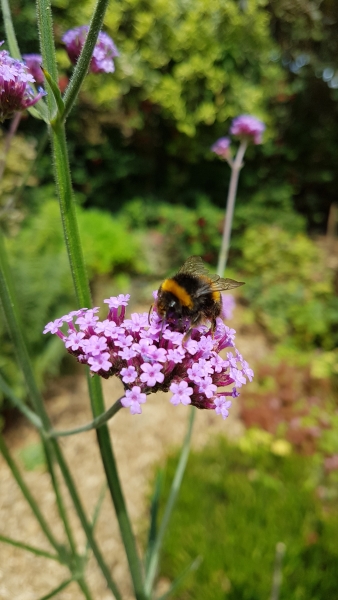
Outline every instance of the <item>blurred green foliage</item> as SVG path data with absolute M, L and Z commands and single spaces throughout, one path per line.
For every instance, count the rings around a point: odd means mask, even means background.
M 37 178 L 30 172 L 36 156 L 36 140 L 20 134 L 15 135 L 12 140 L 10 146 L 10 151 L 6 153 L 6 141 L 4 131 L 0 130 L 0 173 L 3 167 L 3 174 L 0 178 L 0 221 L 4 227 L 16 230 L 23 218 L 23 212 L 22 207 L 18 202 L 19 191 L 23 185 L 33 188 L 37 183 Z M 2 162 L 5 161 L 5 166 Z
M 316 494 L 316 486 L 325 482 L 323 470 L 315 460 L 294 455 L 280 456 L 281 447 L 271 446 L 268 435 L 262 433 L 260 442 L 256 435 L 252 444 L 244 439 L 241 448 L 229 445 L 224 439 L 217 440 L 214 444 L 190 455 L 187 469 L 178 500 L 165 540 L 160 576 L 173 579 L 199 555 L 203 560 L 197 571 L 187 577 L 173 598 L 184 600 L 199 598 L 206 600 L 259 600 L 270 597 L 276 544 L 281 541 L 287 546 L 282 568 L 282 582 L 279 600 L 302 600 L 306 598 L 325 600 L 336 596 L 336 569 L 338 550 L 334 540 L 338 532 L 338 515 L 335 501 L 337 494 L 337 482 L 331 482 L 331 499 L 321 503 Z M 177 457 L 171 457 L 167 469 L 165 496 L 174 473 Z
M 216 138 L 227 133 L 230 119 L 242 112 L 252 112 L 266 121 L 268 128 L 262 148 L 249 150 L 240 180 L 239 195 L 244 204 L 254 205 L 258 197 L 251 201 L 256 194 L 265 195 L 265 204 L 282 189 L 289 194 L 288 200 L 305 218 L 311 229 L 324 230 L 330 204 L 336 201 L 337 127 L 338 72 L 337 67 L 337 37 L 338 5 L 330 0 L 304 0 L 294 3 L 288 0 L 202 1 L 196 4 L 176 0 L 169 5 L 162 1 L 125 0 L 109 5 L 104 27 L 118 45 L 121 55 L 116 61 L 116 73 L 111 76 L 88 76 L 77 106 L 68 122 L 75 184 L 88 205 L 114 210 L 134 196 L 149 197 L 194 207 L 199 195 L 208 195 L 214 205 L 223 206 L 229 176 L 220 160 L 211 160 L 209 147 Z M 71 27 L 88 22 L 93 5 L 93 0 L 80 1 L 58 0 L 53 3 L 58 59 L 64 88 L 70 66 L 61 42 L 62 33 Z M 22 51 L 32 52 L 38 49 L 34 7 L 26 0 L 12 0 L 11 6 Z M 39 176 L 42 182 L 51 177 L 51 165 L 47 158 L 40 161 Z M 42 125 L 30 119 L 21 126 L 39 137 Z
M 299 350 L 305 350 L 318 346 L 328 350 L 334 349 L 338 342 L 338 299 L 334 292 L 333 271 L 327 267 L 327 259 L 319 247 L 302 233 L 294 234 L 276 227 L 261 226 L 246 229 L 242 242 L 242 259 L 240 263 L 246 283 L 242 293 L 249 300 L 258 320 L 266 329 L 275 341 L 287 343 L 290 337 Z
M 224 220 L 224 209 L 220 209 L 214 206 L 208 197 L 200 196 L 197 200 L 195 208 L 189 208 L 181 205 L 175 206 L 166 202 L 156 202 L 151 198 L 135 198 L 124 205 L 121 213 L 131 229 L 136 231 L 154 229 L 160 234 L 158 251 L 166 258 L 170 268 L 180 266 L 188 256 L 194 254 L 202 256 L 204 260 L 212 265 L 216 264 L 220 246 Z M 276 216 L 281 227 L 285 227 L 291 234 L 296 234 L 304 230 L 304 222 L 301 216 L 294 212 L 289 201 L 289 196 L 280 190 L 268 202 L 264 194 L 257 193 L 252 203 L 244 205 L 240 203 L 236 207 L 233 227 L 230 264 L 242 254 L 243 244 L 242 236 L 248 227 L 263 223 L 274 225 L 276 221 Z
M 270 58 L 277 49 L 269 32 L 269 16 L 262 3 L 249 1 L 244 12 L 237 1 L 202 0 L 197 4 L 191 1 L 166 3 L 162 0 L 125 0 L 109 5 L 105 20 L 106 29 L 112 36 L 121 52 L 117 65 L 116 77 L 87 78 L 85 90 L 95 105 L 111 110 L 113 100 L 122 113 L 124 128 L 143 129 L 149 113 L 155 112 L 154 118 L 160 116 L 175 123 L 177 130 L 190 137 L 195 135 L 200 126 L 221 123 L 240 112 L 263 112 L 268 97 L 275 93 L 274 85 L 281 80 L 281 67 Z M 63 2 L 64 11 L 60 11 L 56 18 L 62 29 L 88 22 L 93 8 L 92 0 L 81 1 Z M 205 152 L 196 145 L 195 153 Z
M 38 380 L 41 385 L 44 376 L 58 374 L 62 358 L 65 356 L 63 347 L 56 336 L 41 335 L 46 323 L 76 308 L 76 303 L 62 231 L 58 203 L 48 199 L 48 190 L 43 189 L 44 201 L 39 211 L 27 218 L 17 235 L 7 240 L 8 251 L 21 314 L 24 333 L 27 340 Z M 123 219 L 113 219 L 112 214 L 93 210 L 85 211 L 78 207 L 78 218 L 84 253 L 91 280 L 99 275 L 115 275 L 122 271 L 132 273 L 144 273 L 146 269 L 140 241 L 136 235 L 131 236 Z M 13 347 L 7 333 L 4 318 L 0 322 L 0 337 L 1 343 L 0 368 L 6 375 L 7 381 L 21 397 L 24 393 L 23 383 L 18 374 Z

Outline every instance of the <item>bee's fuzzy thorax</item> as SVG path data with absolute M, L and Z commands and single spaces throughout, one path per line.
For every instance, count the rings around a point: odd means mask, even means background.
M 187 290 L 183 287 L 174 279 L 167 279 L 162 282 L 161 288 L 163 292 L 168 292 L 174 295 L 180 302 L 184 306 L 191 308 L 193 307 L 193 302 L 191 297 Z

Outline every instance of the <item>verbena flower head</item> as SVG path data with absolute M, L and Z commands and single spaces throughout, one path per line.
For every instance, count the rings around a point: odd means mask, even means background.
M 132 414 L 142 413 L 141 407 L 148 395 L 159 390 L 172 392 L 171 403 L 175 405 L 180 404 L 190 404 L 202 409 L 211 409 L 226 419 L 231 403 L 230 398 L 236 398 L 240 387 L 253 378 L 253 372 L 234 346 L 235 331 L 226 326 L 219 317 L 217 324 L 213 337 L 207 326 L 202 326 L 192 329 L 190 339 L 184 343 L 184 326 L 174 325 L 161 320 L 155 309 L 149 319 L 148 313 L 133 313 L 130 318 L 125 318 L 125 311 L 130 297 L 122 295 L 103 300 L 108 305 L 109 311 L 106 319 L 100 321 L 97 315 L 98 308 L 74 311 L 46 325 L 44 332 L 58 335 L 64 343 L 66 348 L 80 363 L 87 364 L 92 372 L 104 378 L 108 378 L 115 375 L 122 381 L 125 392 L 121 402 L 124 407 L 128 407 Z M 227 349 L 226 358 L 222 358 L 219 353 L 223 349 Z
M 260 144 L 262 141 L 262 134 L 265 129 L 265 124 L 259 120 L 255 117 L 250 115 L 242 115 L 237 117 L 233 120 L 230 128 L 230 132 L 232 135 L 247 139 L 255 144 Z
M 11 57 L 7 51 L 3 50 L 0 53 L 0 121 L 3 122 L 4 120 L 12 117 L 14 113 L 24 110 L 37 103 L 46 93 L 44 90 L 40 90 L 38 94 L 34 95 L 35 93 L 30 84 L 35 82 L 35 78 L 29 71 L 28 67 L 22 62 Z M 3 42 L 0 42 L 1 46 Z
M 222 158 L 227 159 L 230 155 L 230 145 L 231 141 L 229 137 L 222 137 L 217 140 L 211 147 L 211 151 L 215 153 Z
M 32 54 L 26 54 L 22 55 L 25 64 L 37 83 L 44 84 L 44 77 L 43 73 L 41 69 L 42 61 L 42 56 L 39 54 L 30 53 Z
M 90 64 L 89 70 L 94 73 L 111 73 L 115 71 L 115 67 L 113 59 L 119 55 L 118 51 L 112 39 L 105 32 L 100 32 L 95 46 Z M 64 35 L 62 39 L 65 44 L 68 55 L 72 63 L 75 64 L 81 52 L 89 31 L 89 26 L 85 25 L 67 31 Z

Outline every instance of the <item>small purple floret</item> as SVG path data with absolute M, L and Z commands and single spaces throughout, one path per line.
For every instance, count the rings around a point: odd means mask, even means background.
M 44 83 L 44 77 L 43 73 L 41 69 L 42 61 L 42 57 L 40 54 L 36 54 L 32 53 L 33 54 L 26 54 L 22 55 L 25 64 L 37 83 L 42 84 Z
M 112 39 L 105 32 L 100 32 L 95 46 L 89 68 L 92 73 L 111 73 L 115 71 L 115 67 L 113 59 L 119 55 L 118 51 Z M 85 25 L 68 30 L 64 35 L 62 39 L 66 46 L 66 48 L 69 58 L 73 64 L 76 64 L 81 52 L 89 31 L 89 26 Z
M 232 122 L 230 129 L 230 133 L 235 136 L 246 139 L 253 142 L 255 144 L 260 144 L 262 141 L 262 135 L 265 129 L 265 124 L 259 120 L 255 117 L 250 115 L 242 115 L 235 118 Z
M 230 155 L 230 146 L 231 142 L 230 138 L 226 137 L 222 137 L 217 140 L 211 147 L 211 151 L 215 153 L 222 158 L 227 159 Z
M 190 397 L 193 393 L 193 388 L 188 386 L 188 384 L 186 381 L 182 381 L 179 383 L 172 383 L 170 387 L 170 391 L 174 394 L 170 400 L 172 404 L 176 405 L 180 403 L 187 405 L 191 403 L 191 399 Z
M 154 310 L 148 323 L 148 313 L 132 313 L 129 319 L 125 318 L 126 305 L 129 297 L 121 295 L 105 300 L 109 310 L 107 318 L 101 321 L 96 315 L 98 308 L 74 311 L 46 325 L 44 332 L 58 335 L 63 341 L 69 353 L 76 357 L 79 362 L 88 365 L 91 371 L 106 379 L 115 375 L 122 381 L 125 392 L 120 404 L 130 409 L 131 414 L 138 414 L 142 412 L 141 405 L 145 403 L 147 395 L 160 390 L 172 392 L 171 404 L 194 405 L 201 409 L 209 409 L 226 418 L 231 404 L 230 398 L 235 398 L 239 395 L 237 389 L 253 378 L 253 373 L 248 364 L 235 347 L 234 342 L 235 331 L 224 324 L 218 317 L 214 334 L 205 326 L 193 328 L 189 339 L 184 343 L 184 334 L 189 323 L 184 324 L 178 332 L 179 325 L 162 321 Z M 219 353 L 227 348 L 226 358 L 222 358 Z

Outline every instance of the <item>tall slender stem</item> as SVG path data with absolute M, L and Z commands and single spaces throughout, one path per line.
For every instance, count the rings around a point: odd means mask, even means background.
M 41 512 L 37 503 L 24 481 L 16 464 L 12 458 L 3 438 L 0 433 L 0 451 L 8 465 L 25 498 L 36 518 L 43 532 L 50 543 L 54 547 L 58 554 L 60 554 L 60 545 L 54 536 Z
M 74 556 L 78 555 L 75 541 L 68 517 L 63 500 L 57 477 L 55 471 L 53 461 L 53 455 L 50 447 L 51 443 L 47 440 L 45 438 L 43 442 L 46 460 L 51 479 L 55 494 L 56 501 L 58 508 L 59 514 L 63 522 L 65 530 L 71 550 Z
M 172 512 L 182 481 L 189 455 L 191 438 L 196 411 L 196 407 L 191 407 L 191 411 L 187 431 L 173 481 L 159 531 L 154 544 L 149 562 L 146 578 L 145 589 L 149 596 L 152 590 L 160 557 L 160 551 L 162 546 L 164 535 L 166 531 Z
M 74 105 L 83 81 L 88 71 L 89 65 L 97 39 L 98 35 L 103 23 L 103 21 L 109 0 L 97 0 L 97 1 L 90 24 L 88 35 L 78 60 L 71 79 L 65 93 L 64 100 L 65 106 L 63 116 L 64 121 Z
M 79 307 L 89 307 L 91 303 L 89 284 L 85 267 L 78 227 L 72 188 L 64 123 L 56 121 L 50 131 L 51 135 L 56 180 L 65 239 L 66 243 L 71 270 Z M 113 501 L 127 557 L 135 593 L 137 600 L 145 600 L 143 588 L 143 575 L 134 537 L 123 494 L 107 425 L 102 425 L 96 432 L 102 460 L 105 471 L 110 492 Z M 91 402 L 91 406 L 94 419 L 104 414 L 104 403 L 101 384 L 98 376 L 91 377 L 88 373 L 88 385 Z
M 227 198 L 226 213 L 223 231 L 222 242 L 218 261 L 217 274 L 223 277 L 227 261 L 229 249 L 233 217 L 239 174 L 240 170 L 243 165 L 242 161 L 246 150 L 247 144 L 247 140 L 242 140 L 238 149 L 236 157 L 231 166 L 231 175 Z
M 122 407 L 121 401 L 122 397 L 116 401 L 109 409 L 87 424 L 74 429 L 64 430 L 50 430 L 48 433 L 48 437 L 63 437 L 81 433 L 86 432 L 93 429 L 97 429 L 103 425 L 117 413 Z M 0 377 L 0 388 L 1 386 L 1 375 Z

